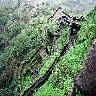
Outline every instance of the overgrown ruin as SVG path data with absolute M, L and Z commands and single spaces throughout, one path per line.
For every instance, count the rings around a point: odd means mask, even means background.
M 68 96 L 66 95 L 73 96 L 95 96 L 96 92 L 95 91 L 95 55 L 96 36 L 96 7 L 86 16 L 83 14 L 77 16 L 76 13 L 72 14 L 66 10 L 65 11 L 62 5 L 57 6 L 51 6 L 47 4 L 49 3 L 41 3 L 46 7 L 40 7 L 38 3 L 35 7 L 27 4 L 23 5 L 21 4 L 23 1 L 14 9 L 2 6 L 0 9 L 0 45 L 0 96 L 56 96 Z M 85 64 L 84 63 L 85 58 L 87 58 Z M 93 40 L 94 38 L 94 43 L 92 44 Z M 90 48 L 91 44 L 92 46 L 90 50 Z M 87 56 L 88 52 L 90 54 Z M 27 2 L 27 0 L 24 1 Z

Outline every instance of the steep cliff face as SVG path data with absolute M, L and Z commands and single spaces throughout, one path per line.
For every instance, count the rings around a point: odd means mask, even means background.
M 95 39 L 92 44 L 92 47 L 89 49 L 91 49 L 88 56 L 86 60 L 85 67 L 77 77 L 76 76 L 75 83 L 77 84 L 78 88 L 80 88 L 83 94 L 85 94 L 85 96 L 96 96 L 96 83 L 95 85 L 96 81 L 96 39 Z
M 34 94 L 37 96 L 49 96 L 50 94 L 53 96 L 66 96 L 73 83 L 73 77 L 79 72 L 83 65 L 82 63 L 86 55 L 89 50 L 90 45 L 91 47 L 92 40 L 96 35 L 94 29 L 95 31 L 96 25 L 95 10 L 91 11 L 89 15 L 84 22 L 80 22 L 81 26 L 80 31 L 75 35 L 76 39 L 70 49 L 68 41 L 70 37 L 70 34 L 71 26 L 65 26 L 65 24 L 62 28 L 58 25 L 57 20 L 63 15 L 59 12 L 53 16 L 52 20 L 49 20 L 49 23 L 47 22 L 48 18 L 52 15 L 59 5 L 60 6 L 66 11 L 63 11 L 72 15 L 75 12 L 69 13 L 69 11 L 64 9 L 63 6 L 63 1 L 56 0 L 56 4 L 51 0 L 51 1 L 44 4 L 42 0 L 41 1 L 37 0 L 36 1 L 28 0 L 22 0 L 19 7 L 12 8 L 7 9 L 8 7 L 1 6 L 0 11 L 0 43 L 0 95 L 3 96 L 18 96 L 22 95 L 25 91 L 31 87 L 31 85 L 37 86 L 38 82 L 34 85 L 36 81 L 38 81 L 40 77 L 42 82 L 47 75 L 43 75 L 48 71 L 46 70 L 50 69 L 48 72 L 51 72 L 52 74 L 51 76 L 45 84 L 43 87 L 43 84 L 39 90 Z M 71 7 L 73 3 L 69 1 L 64 4 L 68 7 L 69 6 Z M 52 40 L 49 40 L 48 33 L 48 27 L 50 32 L 52 36 Z M 60 33 L 60 36 L 57 37 L 53 40 L 54 37 L 53 34 L 57 34 Z M 54 62 L 58 63 L 58 65 L 54 64 L 55 65 L 51 68 L 51 67 Z M 61 56 L 60 60 L 57 60 L 59 56 L 60 56 Z M 12 7 L 9 5 L 14 3 L 10 3 L 8 6 Z M 2 46 L 3 42 L 4 44 L 2 48 Z M 2 0 L 2 2 L 6 2 L 4 1 Z M 75 0 L 75 4 L 77 4 Z M 71 4 L 69 5 L 67 6 L 67 4 Z M 62 53 L 61 55 L 60 55 L 61 51 Z M 63 50 L 65 53 L 62 52 Z M 4 31 L 3 29 L 4 26 Z M 72 40 L 71 38 L 70 41 Z M 59 62 L 56 61 L 61 61 Z M 34 89 L 35 91 L 35 86 Z
M 85 65 L 84 63 L 85 59 L 88 54 L 90 50 L 90 45 L 91 47 L 94 38 L 96 38 L 96 22 L 95 18 L 96 14 L 96 9 L 94 9 L 94 10 L 90 12 L 87 16 L 85 21 L 83 22 L 82 22 L 80 30 L 78 33 L 77 38 L 74 44 L 74 47 L 73 47 L 68 51 L 69 52 L 64 55 L 66 56 L 63 56 L 59 63 L 55 68 L 52 74 L 49 79 L 35 94 L 36 96 L 40 96 L 40 95 L 42 96 L 46 94 L 48 94 L 45 96 L 49 96 L 51 94 L 54 96 L 54 95 L 59 96 L 57 95 L 63 96 L 67 96 L 69 91 L 72 88 L 74 79 L 80 71 Z M 85 76 L 85 77 L 82 78 L 82 76 L 80 73 L 81 79 L 78 75 L 77 80 L 77 82 L 80 87 L 82 87 L 82 86 L 79 85 L 83 85 L 82 92 L 83 91 L 87 89 L 87 88 L 84 89 L 84 87 L 85 87 L 92 88 L 91 84 L 90 84 L 86 86 L 87 82 L 86 81 L 87 78 L 91 80 L 88 82 L 92 81 L 93 83 L 92 78 L 94 78 L 93 80 L 95 79 L 95 75 L 94 73 L 94 77 L 90 77 L 90 75 L 89 78 Z M 73 96 L 82 96 L 85 94 L 82 94 L 79 92 L 80 90 L 79 88 L 79 91 L 77 91 L 76 89 L 76 93 Z M 84 86 L 83 79 L 85 79 L 85 84 Z M 87 68 L 87 67 L 90 63 L 87 65 L 86 63 L 86 67 L 85 71 Z M 89 69 L 94 67 L 92 65 L 90 68 L 89 66 Z M 80 84 L 79 80 L 80 78 L 81 82 Z M 91 59 L 93 62 L 94 62 L 95 61 Z M 72 95 L 73 94 L 69 95 L 70 96 L 72 96 Z M 93 65 L 95 63 L 91 64 Z M 88 75 L 86 72 L 87 76 L 88 76 Z M 52 89 L 54 91 L 51 91 Z M 91 57 L 93 57 L 92 55 Z M 51 90 L 49 90 L 50 88 Z M 94 96 L 93 94 L 92 96 Z M 89 57 L 90 59 L 90 56 Z M 83 71 L 84 73 L 84 70 Z

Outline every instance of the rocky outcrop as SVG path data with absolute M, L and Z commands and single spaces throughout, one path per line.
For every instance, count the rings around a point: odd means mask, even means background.
M 82 95 L 87 96 L 96 96 L 96 39 L 95 39 L 91 48 L 91 50 L 86 60 L 85 64 L 85 68 L 81 71 L 79 75 L 77 75 L 74 82 L 75 86 L 75 87 L 79 89 Z M 73 93 L 74 94 L 70 96 L 75 96 L 75 93 L 76 89 Z

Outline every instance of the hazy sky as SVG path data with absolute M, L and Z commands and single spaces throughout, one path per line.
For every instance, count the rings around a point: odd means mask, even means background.
M 88 11 L 92 10 L 92 7 L 93 9 L 95 5 L 96 7 L 96 0 L 21 0 L 23 3 L 29 4 L 30 5 L 34 5 L 34 7 L 37 3 L 42 4 L 42 2 L 46 2 L 46 1 L 51 5 L 55 5 L 60 6 L 64 9 L 62 10 L 66 10 L 66 12 L 76 14 L 85 14 L 85 12 L 90 12 Z M 20 0 L 1 0 L 2 4 L 12 6 L 12 7 L 17 6 L 17 2 L 20 1 Z M 12 2 L 9 2 L 10 1 Z

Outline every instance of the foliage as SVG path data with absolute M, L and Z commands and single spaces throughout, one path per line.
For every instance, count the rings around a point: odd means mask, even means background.
M 45 28 L 47 24 L 47 16 L 51 13 L 45 14 L 47 10 L 40 9 L 40 13 L 42 11 L 44 16 L 41 15 L 33 18 L 32 17 L 29 23 L 25 25 L 20 16 L 11 10 L 9 10 L 1 8 L 0 11 L 0 23 L 6 27 L 6 29 L 2 34 L 3 39 L 5 44 L 4 51 L 0 53 L 0 86 L 2 87 L 2 91 L 0 93 L 1 96 L 6 96 L 6 95 L 10 96 L 14 96 L 21 95 L 24 91 L 25 89 L 29 87 L 31 83 L 35 82 L 38 78 L 33 79 L 32 74 L 32 68 L 38 64 L 40 63 L 39 76 L 39 77 L 43 76 L 48 69 L 54 61 L 56 57 L 58 57 L 64 45 L 68 42 L 69 36 L 69 27 L 63 27 L 61 31 L 61 36 L 56 42 L 55 46 L 56 48 L 54 52 L 49 56 L 41 57 L 41 64 L 39 61 L 38 56 L 40 56 L 40 52 L 36 52 L 43 47 L 46 47 L 47 39 Z M 90 12 L 86 18 L 86 19 L 87 20 L 82 23 L 81 29 L 78 33 L 78 36 L 76 41 L 73 47 L 63 56 L 58 64 L 54 69 L 51 76 L 47 82 L 36 92 L 35 96 L 67 96 L 68 91 L 72 89 L 74 76 L 79 73 L 82 68 L 84 65 L 84 59 L 88 53 L 88 50 L 89 52 L 92 41 L 96 36 L 95 32 L 96 32 L 96 12 L 95 8 L 94 10 Z M 54 33 L 56 32 L 57 28 L 56 22 L 51 22 L 50 25 L 51 32 Z M 21 87 L 20 77 L 22 74 L 22 86 Z M 12 21 L 12 19 L 14 16 L 14 14 L 16 19 Z M 81 95 L 77 91 L 78 96 Z
M 67 96 L 69 89 L 70 91 L 73 85 L 73 82 L 74 78 L 80 71 L 84 66 L 84 60 L 86 57 L 90 49 L 90 48 L 93 38 L 95 38 L 96 36 L 95 31 L 96 33 L 96 25 L 94 20 L 96 15 L 95 16 L 96 10 L 94 10 L 90 12 L 87 17 L 86 22 L 85 20 L 82 24 L 81 30 L 79 31 L 77 39 L 74 45 L 75 46 L 71 48 L 63 58 L 62 56 L 62 58 L 58 65 L 55 67 L 53 72 L 51 76 L 47 82 L 36 92 L 35 96 L 50 96 L 50 93 L 53 96 Z M 79 91 L 77 91 L 77 95 L 75 96 L 81 96 Z M 59 91 L 57 94 L 57 87 Z M 53 93 L 52 91 L 53 89 Z M 52 90 L 49 90 L 50 89 Z

